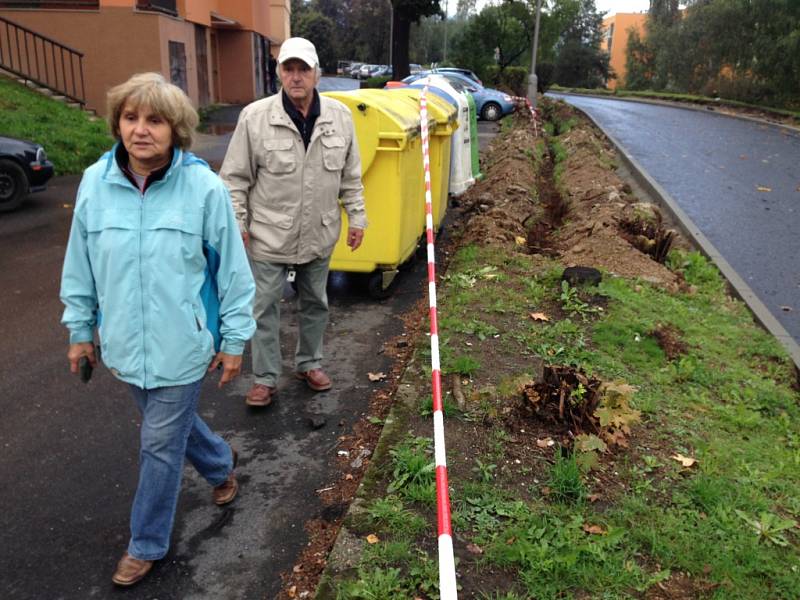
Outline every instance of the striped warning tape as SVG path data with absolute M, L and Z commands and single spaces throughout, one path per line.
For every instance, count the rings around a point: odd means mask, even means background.
M 428 86 L 425 86 L 420 96 L 420 111 L 425 190 L 427 254 L 430 318 L 434 435 L 434 445 L 436 472 L 440 599 L 445 600 L 457 599 L 457 594 L 453 551 L 450 507 L 446 461 L 439 352 L 435 276 L 434 234 L 433 229 L 427 101 Z
M 536 111 L 533 107 L 529 99 L 525 97 L 512 96 L 512 100 L 516 102 L 524 102 L 529 110 L 531 115 L 532 120 L 534 129 L 534 136 L 538 138 L 538 119 Z

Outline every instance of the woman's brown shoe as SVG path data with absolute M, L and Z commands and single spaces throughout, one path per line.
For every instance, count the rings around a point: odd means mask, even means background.
M 136 559 L 125 552 L 118 564 L 115 572 L 112 577 L 113 583 L 120 586 L 131 586 L 143 579 L 152 568 L 153 561 Z
M 235 449 L 231 448 L 232 453 L 233 465 L 232 469 L 225 482 L 213 488 L 212 493 L 212 497 L 215 504 L 221 506 L 229 503 L 235 498 L 238 492 L 238 483 L 234 471 L 238 463 L 238 453 Z

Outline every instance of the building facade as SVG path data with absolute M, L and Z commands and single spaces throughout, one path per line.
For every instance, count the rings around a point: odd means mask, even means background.
M 603 49 L 610 55 L 610 65 L 616 75 L 616 79 L 612 79 L 607 82 L 607 88 L 616 89 L 625 85 L 626 65 L 626 51 L 629 34 L 632 29 L 638 32 L 641 37 L 645 37 L 645 22 L 647 17 L 647 13 L 618 13 L 603 19 Z
M 280 44 L 289 37 L 290 0 L 56 0 L 10 1 L 0 0 L 0 16 L 83 54 L 81 69 L 86 106 L 104 115 L 106 91 L 137 72 L 158 71 L 184 90 L 198 108 L 213 103 L 245 103 L 266 95 L 269 89 L 268 54 L 277 55 Z M 48 51 L 38 51 L 35 42 L 18 52 L 37 53 L 36 57 L 20 57 L 29 61 L 49 61 Z M 14 38 L 0 41 L 0 54 L 4 43 L 13 51 Z M 53 51 L 53 60 L 58 63 L 58 55 Z

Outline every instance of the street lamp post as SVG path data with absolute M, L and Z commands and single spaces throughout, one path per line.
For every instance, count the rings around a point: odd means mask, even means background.
M 536 108 L 537 102 L 538 79 L 536 73 L 536 68 L 539 28 L 540 20 L 541 0 L 537 0 L 535 21 L 534 34 L 531 64 L 531 71 L 529 76 L 528 91 L 528 97 L 533 108 Z

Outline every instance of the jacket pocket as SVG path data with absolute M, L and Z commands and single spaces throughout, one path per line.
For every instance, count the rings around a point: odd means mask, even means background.
M 321 214 L 322 229 L 320 233 L 320 246 L 324 254 L 329 254 L 332 250 L 339 238 L 341 226 L 341 209 L 338 205 L 336 208 L 325 212 Z
M 249 227 L 252 240 L 258 243 L 253 248 L 273 254 L 291 253 L 296 243 L 296 237 L 292 235 L 294 222 L 293 216 L 255 204 L 251 208 L 251 221 Z
M 341 171 L 345 165 L 346 155 L 345 138 L 338 136 L 321 136 L 322 145 L 323 163 L 326 169 L 330 171 Z
M 283 139 L 273 139 L 265 140 L 264 144 L 265 152 L 265 166 L 268 172 L 275 174 L 285 174 L 294 172 L 296 168 L 296 155 L 294 151 L 294 140 L 287 138 Z

